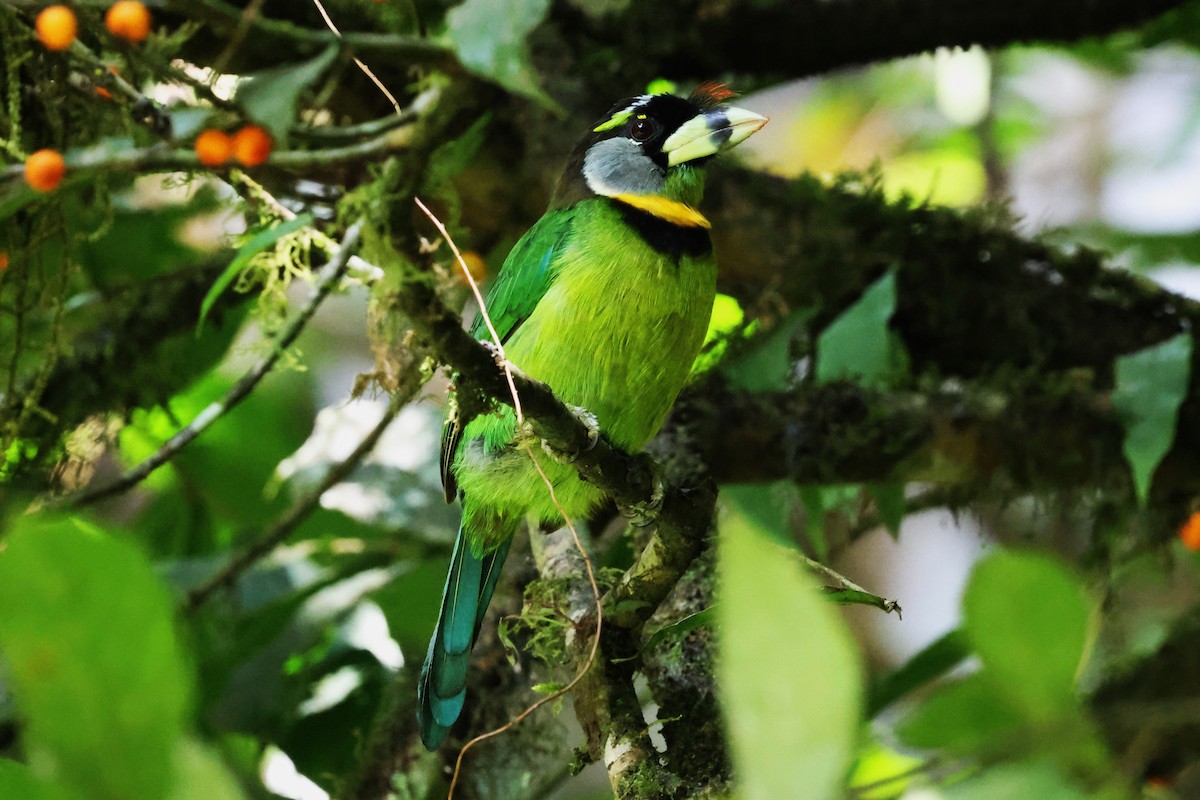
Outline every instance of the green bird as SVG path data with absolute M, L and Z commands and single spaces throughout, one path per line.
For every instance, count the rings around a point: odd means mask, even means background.
M 575 146 L 546 213 L 514 246 L 488 295 L 486 307 L 510 363 L 530 377 L 546 383 L 563 402 L 584 409 L 613 443 L 631 452 L 639 451 L 658 430 L 683 386 L 704 339 L 714 302 L 716 270 L 707 220 L 696 208 L 703 193 L 705 160 L 746 140 L 768 122 L 764 116 L 723 104 L 733 93 L 720 84 L 704 84 L 687 98 L 666 94 L 643 95 L 618 102 Z M 523 523 L 562 525 L 563 518 L 525 448 L 519 445 L 516 415 L 508 406 L 466 421 L 450 412 L 443 428 L 441 467 L 447 502 L 459 497 L 463 511 L 437 622 L 420 677 L 418 719 L 423 744 L 432 751 L 442 742 L 464 706 L 469 657 L 513 537 Z M 603 493 L 539 447 L 531 449 L 570 518 L 586 518 L 603 499 Z M 470 331 L 479 340 L 491 339 L 481 314 Z

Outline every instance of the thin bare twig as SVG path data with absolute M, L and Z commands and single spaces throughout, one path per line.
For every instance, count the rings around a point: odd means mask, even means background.
M 262 358 L 219 400 L 212 403 L 200 412 L 188 425 L 173 436 L 155 453 L 108 485 L 84 491 L 54 503 L 80 508 L 128 490 L 143 480 L 173 457 L 208 428 L 214 422 L 241 402 L 274 366 L 287 348 L 293 343 L 322 302 L 337 284 L 345 272 L 352 252 L 357 244 L 364 223 L 360 219 L 347 230 L 338 250 L 321 272 L 311 298 L 277 338 L 270 352 Z
M 387 98 L 392 104 L 397 116 L 402 116 L 403 114 L 400 104 L 389 90 L 364 62 L 355 56 L 352 60 L 360 69 Z M 313 0 L 319 12 L 327 26 L 339 39 L 343 38 L 342 34 L 336 26 L 324 7 L 321 0 Z
M 450 247 L 467 281 L 490 335 L 498 357 L 506 376 L 518 424 L 523 424 L 524 417 L 520 400 L 515 384 L 510 363 L 507 359 L 501 338 L 493 324 L 484 299 L 459 250 L 443 224 L 418 197 L 414 197 L 414 201 L 434 224 Z
M 184 613 L 191 614 L 209 600 L 221 587 L 231 585 L 251 566 L 285 540 L 299 524 L 317 508 L 321 497 L 327 490 L 344 480 L 373 449 L 384 432 L 400 410 L 411 398 L 420 384 L 415 382 L 410 392 L 399 391 L 393 395 L 381 419 L 346 458 L 331 467 L 319 484 L 310 491 L 254 541 L 229 560 L 226 565 L 201 585 L 188 593 L 183 607 Z

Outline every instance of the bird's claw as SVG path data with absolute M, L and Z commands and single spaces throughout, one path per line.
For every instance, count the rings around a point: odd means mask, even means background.
M 587 452 L 594 448 L 599 439 L 600 432 L 597 417 L 585 408 L 578 406 L 567 405 L 567 409 L 574 415 L 587 430 L 588 443 L 582 452 Z M 555 448 L 543 439 L 541 443 L 543 450 L 556 461 L 563 464 L 568 464 L 576 461 L 580 453 L 566 453 Z
M 657 518 L 662 508 L 665 495 L 665 486 L 657 470 L 654 470 L 652 478 L 652 490 L 651 497 L 646 501 L 632 504 L 626 507 L 623 512 L 633 526 L 641 528 L 652 524 Z

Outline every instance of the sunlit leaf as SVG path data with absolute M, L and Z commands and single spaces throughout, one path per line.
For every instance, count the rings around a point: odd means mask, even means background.
M 1191 333 L 1183 333 L 1156 345 L 1117 359 L 1115 366 L 1115 385 L 1111 399 L 1125 426 L 1124 454 L 1131 468 L 1139 502 L 1145 503 L 1154 471 L 1169 450 L 1174 439 L 1178 410 L 1187 394 L 1193 345 Z
M 729 295 L 718 293 L 715 298 L 711 315 L 703 346 L 691 369 L 692 375 L 704 372 L 714 367 L 722 361 L 729 346 L 730 340 L 743 326 L 745 314 L 737 300 Z
M 53 763 L 61 779 L 92 800 L 164 797 L 173 779 L 174 759 L 186 712 L 190 685 L 175 635 L 171 599 L 148 563 L 132 546 L 71 520 L 25 521 L 6 537 L 6 549 L 0 552 L 0 644 L 21 715 L 28 721 L 21 740 L 32 761 Z
M 290 127 L 296 119 L 297 104 L 301 93 L 322 76 L 336 58 L 339 49 L 334 45 L 330 45 L 320 54 L 311 60 L 298 64 L 270 68 L 248 76 L 238 85 L 235 99 L 244 108 L 251 119 L 268 129 L 277 142 L 284 142 Z
M 1092 604 L 1078 579 L 1048 555 L 1000 550 L 977 564 L 963 597 L 964 629 L 987 671 L 1035 716 L 1050 716 L 1075 704 L 1075 681 L 1087 645 Z
M 720 590 L 717 616 L 720 634 L 716 673 L 736 772 L 741 783 L 740 799 L 763 800 L 795 796 L 799 786 L 808 800 L 841 797 L 843 783 L 857 737 L 861 699 L 861 668 L 855 646 L 841 618 L 822 598 L 798 564 L 744 512 L 757 496 L 744 496 L 738 487 L 723 487 L 722 496 L 725 507 L 719 526 L 718 570 Z
M 986 188 L 986 173 L 978 157 L 949 150 L 929 150 L 931 151 L 905 153 L 882 164 L 885 191 L 890 199 L 898 199 L 902 196 L 909 196 L 920 202 L 955 207 L 967 206 L 979 202 Z
M 859 754 L 851 774 L 849 785 L 856 790 L 852 796 L 860 800 L 894 800 L 911 782 L 924 780 L 913 771 L 921 765 L 921 759 L 906 755 L 873 741 Z
M 867 386 L 877 386 L 885 383 L 892 366 L 891 352 L 893 345 L 887 326 L 896 308 L 896 290 L 894 273 L 889 272 L 871 285 L 855 303 L 844 311 L 820 334 L 817 344 L 817 380 L 822 383 L 840 380 L 854 380 Z
M 550 5 L 549 0 L 467 0 L 448 12 L 446 17 L 451 41 L 463 65 L 479 76 L 492 80 L 504 88 L 537 101 L 548 107 L 558 109 L 557 104 L 541 89 L 530 61 L 525 37 L 544 20 Z

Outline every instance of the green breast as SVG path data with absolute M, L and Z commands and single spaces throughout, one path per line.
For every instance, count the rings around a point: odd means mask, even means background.
M 715 291 L 715 262 L 710 251 L 701 253 L 697 247 L 669 248 L 644 223 L 635 228 L 624 213 L 609 200 L 598 198 L 581 202 L 569 240 L 565 244 L 555 282 L 505 345 L 508 358 L 527 374 L 548 384 L 564 402 L 584 407 L 597 416 L 601 430 L 619 445 L 634 450 L 640 449 L 658 429 L 684 383 L 707 328 Z

